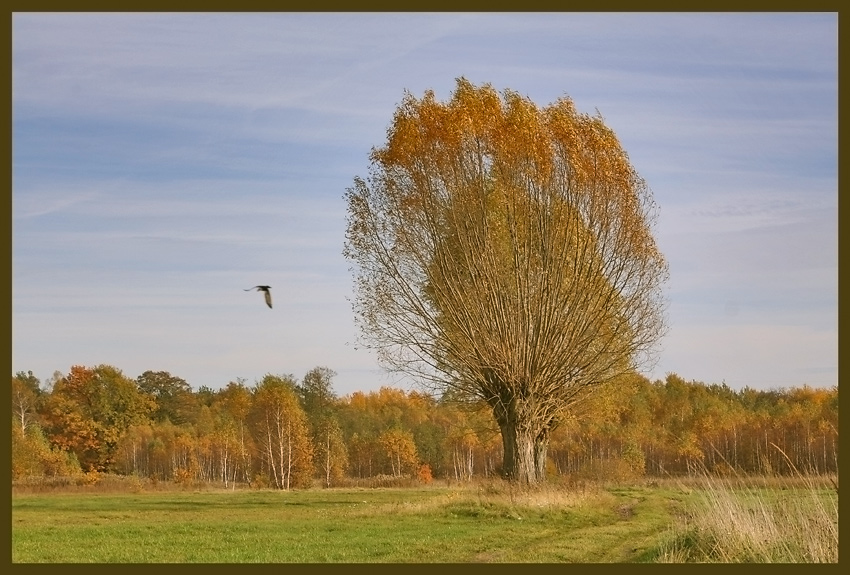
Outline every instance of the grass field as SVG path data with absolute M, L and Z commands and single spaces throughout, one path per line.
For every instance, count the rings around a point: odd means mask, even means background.
M 501 482 L 473 486 L 289 491 L 189 491 L 121 493 L 64 493 L 14 494 L 12 500 L 12 563 L 38 562 L 153 563 L 289 563 L 477 562 L 608 563 L 688 560 L 676 525 L 701 506 L 705 492 L 676 485 L 588 488 L 578 491 L 558 488 L 518 491 Z

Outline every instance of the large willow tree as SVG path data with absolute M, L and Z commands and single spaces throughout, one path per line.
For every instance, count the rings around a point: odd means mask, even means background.
M 477 87 L 461 77 L 449 102 L 438 102 L 430 90 L 419 100 L 407 92 L 389 127 L 386 145 L 372 150 L 369 179 L 357 178 L 346 194 L 349 215 L 344 255 L 354 263 L 355 313 L 364 341 L 387 367 L 418 376 L 423 381 L 488 403 L 500 428 L 504 447 L 503 474 L 514 480 L 531 483 L 542 480 L 549 434 L 572 406 L 599 387 L 646 364 L 663 330 L 663 287 L 668 269 L 650 231 L 657 211 L 650 190 L 636 172 L 614 134 L 600 118 L 578 113 L 566 97 L 542 109 L 509 89 L 500 94 L 487 84 Z

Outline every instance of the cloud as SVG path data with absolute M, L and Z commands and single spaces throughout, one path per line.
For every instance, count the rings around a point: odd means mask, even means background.
M 59 191 L 54 189 L 44 190 L 38 193 L 31 194 L 23 193 L 15 193 L 12 198 L 13 218 L 18 219 L 28 219 L 83 208 L 96 204 L 99 194 L 95 191 L 83 186 L 76 186 Z
M 700 234 L 724 234 L 756 229 L 769 229 L 778 234 L 782 232 L 782 226 L 804 225 L 815 226 L 826 226 L 826 231 L 837 231 L 837 182 L 826 182 L 822 185 L 814 185 L 809 181 L 799 185 L 780 178 L 770 178 L 751 186 L 747 186 L 746 177 L 742 176 L 737 184 L 711 186 L 704 184 L 700 188 L 693 189 L 684 197 L 661 204 L 659 225 L 665 235 L 671 237 Z M 823 244 L 812 243 L 813 251 L 823 249 Z M 821 233 L 817 233 L 818 239 L 831 241 Z
M 45 178 L 44 181 L 31 181 L 15 188 L 13 217 L 27 219 L 58 212 L 93 218 L 113 219 L 182 218 L 186 221 L 214 217 L 238 218 L 244 216 L 296 216 L 300 219 L 322 220 L 339 217 L 344 209 L 341 189 L 335 194 L 303 194 L 304 188 L 288 189 L 288 183 L 277 180 L 229 179 L 225 178 L 207 179 L 182 178 L 163 182 L 99 179 L 75 181 L 64 179 Z

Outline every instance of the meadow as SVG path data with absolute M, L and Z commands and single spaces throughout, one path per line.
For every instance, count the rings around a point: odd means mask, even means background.
M 694 481 L 645 482 L 633 485 L 552 485 L 522 490 L 500 481 L 398 488 L 348 488 L 293 490 L 145 489 L 142 485 L 124 492 L 94 488 L 12 492 L 12 562 L 17 563 L 454 563 L 491 562 L 566 563 L 749 562 L 837 562 L 837 480 L 733 482 L 705 477 Z M 768 541 L 762 550 L 739 544 L 749 536 Z M 803 522 L 788 544 L 788 525 Z M 774 538 L 765 538 L 770 529 L 785 529 Z M 724 523 L 712 526 L 710 519 L 730 518 Z M 815 545 L 798 539 L 818 539 Z

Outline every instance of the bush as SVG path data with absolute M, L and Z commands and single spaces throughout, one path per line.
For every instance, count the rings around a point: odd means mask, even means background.
M 431 467 L 427 464 L 422 464 L 418 470 L 418 478 L 422 483 L 427 484 L 431 483 L 433 479 L 432 474 Z
M 180 485 L 187 486 L 192 484 L 194 480 L 194 474 L 191 470 L 183 468 L 175 468 L 173 471 L 173 480 L 176 484 Z
M 101 477 L 99 472 L 95 470 L 91 470 L 83 474 L 77 478 L 77 485 L 96 485 L 100 481 Z
M 13 420 L 12 432 L 11 474 L 13 481 L 25 477 L 77 477 L 82 473 L 78 460 L 74 454 L 51 446 L 39 425 L 33 424 L 28 425 L 25 434 L 18 423 Z
M 628 443 L 623 450 L 621 458 L 629 468 L 630 474 L 629 479 L 645 476 L 645 457 L 642 449 L 637 445 L 633 443 Z

